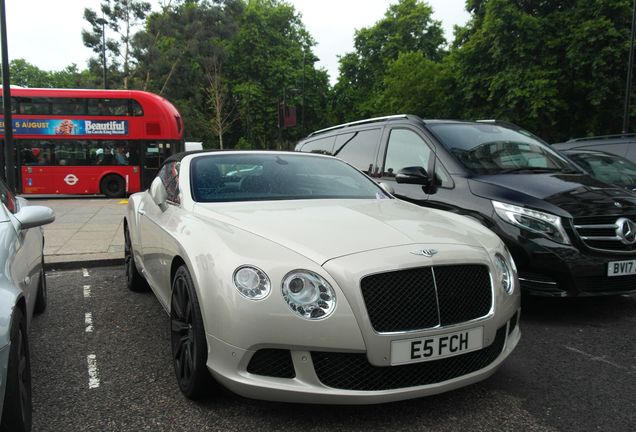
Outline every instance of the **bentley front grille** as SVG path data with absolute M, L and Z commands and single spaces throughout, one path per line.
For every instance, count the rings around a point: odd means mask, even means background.
M 488 315 L 492 307 L 492 287 L 488 267 L 483 265 L 450 265 L 448 266 L 422 267 L 370 275 L 363 278 L 361 282 L 361 290 L 372 326 L 379 333 L 411 331 L 455 324 L 480 318 Z

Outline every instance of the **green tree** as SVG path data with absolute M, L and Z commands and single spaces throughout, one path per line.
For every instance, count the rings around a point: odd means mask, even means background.
M 455 99 L 452 111 L 462 118 L 496 118 L 515 122 L 531 130 L 550 141 L 591 134 L 616 133 L 620 128 L 624 80 L 628 51 L 631 11 L 631 0 L 570 0 L 558 2 L 542 2 L 498 0 L 472 0 L 466 3 L 473 19 L 457 35 L 445 72 L 453 79 L 445 82 L 451 86 Z
M 441 64 L 427 58 L 422 51 L 400 53 L 397 59 L 389 64 L 385 73 L 382 93 L 375 100 L 374 112 L 379 115 L 388 115 L 398 113 L 409 113 L 418 115 L 424 118 L 439 118 L 445 110 L 443 97 L 439 81 L 441 74 Z
M 256 148 L 272 148 L 277 142 L 279 147 L 290 147 L 305 131 L 325 125 L 327 112 L 329 86 L 326 71 L 315 69 L 316 58 L 311 49 L 315 42 L 305 28 L 299 15 L 291 5 L 277 0 L 249 0 L 240 18 L 237 33 L 230 43 L 227 69 L 232 81 L 241 119 L 240 125 L 250 144 Z M 278 129 L 278 108 L 283 103 L 297 108 L 299 124 L 295 127 L 282 130 Z
M 340 60 L 340 75 L 334 89 L 334 108 L 339 120 L 344 121 L 376 114 L 378 107 L 378 98 L 384 89 L 384 76 L 392 62 L 398 59 L 400 53 L 419 52 L 428 60 L 439 61 L 443 58 L 445 42 L 441 23 L 432 19 L 432 8 L 425 2 L 418 0 L 399 0 L 396 4 L 390 5 L 384 17 L 373 26 L 356 31 L 354 42 L 355 52 L 344 55 Z
M 88 8 L 84 9 L 84 18 L 90 26 L 90 30 L 82 30 L 82 38 L 85 46 L 92 49 L 102 61 L 102 68 L 108 68 L 102 56 L 105 49 L 107 58 L 106 62 L 112 65 L 111 69 L 117 72 L 116 80 L 121 80 L 121 86 L 126 90 L 129 86 L 133 65 L 132 46 L 135 29 L 141 26 L 150 10 L 150 3 L 140 0 L 103 0 L 100 5 L 100 13 Z M 115 38 L 105 37 L 106 27 L 117 36 Z M 108 83 L 103 83 L 106 88 Z
M 78 70 L 75 64 L 68 66 L 62 70 L 58 71 L 45 71 L 29 63 L 23 59 L 15 59 L 10 62 L 11 83 L 18 86 L 36 88 L 75 88 L 80 87 L 81 79 L 81 74 Z

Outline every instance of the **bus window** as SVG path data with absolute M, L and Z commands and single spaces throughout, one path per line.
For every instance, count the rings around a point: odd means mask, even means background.
M 83 115 L 86 111 L 85 102 L 83 99 L 69 98 L 55 98 L 51 100 L 52 114 L 55 115 Z
M 143 113 L 143 109 L 141 106 L 136 100 L 132 99 L 130 101 L 130 109 L 131 113 L 129 113 L 133 116 L 143 116 L 144 112 Z
M 18 98 L 18 112 L 21 114 L 28 114 L 43 115 L 50 114 L 50 98 Z

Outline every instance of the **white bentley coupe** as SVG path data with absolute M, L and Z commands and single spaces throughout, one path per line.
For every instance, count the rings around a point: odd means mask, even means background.
M 178 154 L 166 160 L 148 191 L 131 195 L 125 222 L 125 257 L 128 288 L 139 291 L 149 285 L 170 317 L 173 363 L 180 390 L 189 398 L 200 397 L 215 387 L 212 378 L 245 397 L 292 402 L 350 404 L 378 403 L 437 394 L 488 378 L 512 351 L 521 337 L 518 324 L 520 301 L 518 279 L 510 254 L 497 236 L 473 220 L 447 212 L 419 207 L 396 199 L 368 177 L 339 159 L 321 155 L 278 152 L 200 152 Z

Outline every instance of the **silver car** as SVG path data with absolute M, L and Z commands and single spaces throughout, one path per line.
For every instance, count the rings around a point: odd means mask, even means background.
M 195 399 L 211 389 L 210 374 L 228 388 L 246 397 L 292 402 L 348 404 L 378 403 L 431 395 L 467 385 L 489 377 L 517 345 L 520 335 L 518 324 L 520 300 L 517 273 L 508 250 L 497 236 L 472 219 L 399 201 L 365 175 L 339 159 L 321 155 L 275 152 L 229 152 L 174 155 L 165 162 L 148 191 L 131 195 L 125 222 L 125 251 L 128 288 L 138 291 L 148 284 L 170 316 L 173 362 L 179 387 L 186 396 Z
M 29 431 L 31 427 L 31 381 L 28 336 L 28 331 L 33 313 L 43 312 L 47 303 L 46 281 L 43 263 L 43 249 L 44 243 L 42 230 L 37 227 L 54 221 L 54 213 L 50 208 L 38 206 L 29 206 L 26 200 L 14 196 L 0 179 L 0 196 L 2 203 L 0 207 L 0 397 L 3 402 L 0 406 L 0 430 L 16 432 Z

